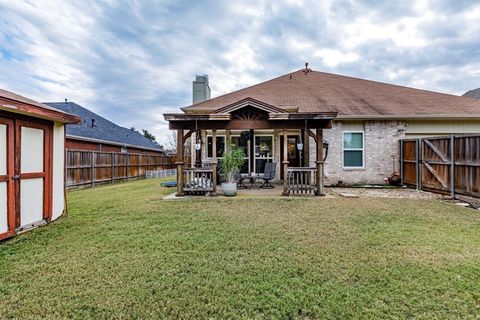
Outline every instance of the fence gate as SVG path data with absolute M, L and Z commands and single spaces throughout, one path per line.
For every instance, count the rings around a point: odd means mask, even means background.
M 457 194 L 480 197 L 480 135 L 469 136 L 465 135 L 463 136 L 433 137 L 414 139 L 405 139 L 400 141 L 401 163 L 401 176 L 403 184 L 414 186 L 423 190 L 450 194 L 453 198 Z
M 451 174 L 453 165 L 452 156 L 453 153 L 451 149 L 452 139 L 438 138 L 425 138 L 420 140 L 420 160 L 421 165 L 420 170 L 421 183 L 422 189 L 428 190 L 429 189 L 447 192 L 454 194 Z

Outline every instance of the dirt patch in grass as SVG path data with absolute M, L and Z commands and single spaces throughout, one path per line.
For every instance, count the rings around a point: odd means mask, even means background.
M 389 198 L 400 199 L 427 200 L 442 199 L 444 196 L 437 194 L 409 188 L 347 188 L 335 187 L 337 188 L 326 188 L 327 193 L 337 196 L 341 196 L 340 193 L 351 193 L 361 197 Z

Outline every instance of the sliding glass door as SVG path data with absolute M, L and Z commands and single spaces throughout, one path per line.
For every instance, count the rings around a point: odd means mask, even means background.
M 273 140 L 273 135 L 255 135 L 254 142 L 255 140 L 254 155 L 254 167 L 255 165 L 254 171 L 257 173 L 264 173 L 265 164 L 268 162 L 273 162 L 274 157 Z
M 244 160 L 245 160 L 242 167 L 240 171 L 242 174 L 246 174 L 250 173 L 250 143 L 249 139 L 244 137 L 238 136 L 231 136 L 231 147 L 236 148 L 240 148 L 243 150 L 245 157 L 244 155 Z

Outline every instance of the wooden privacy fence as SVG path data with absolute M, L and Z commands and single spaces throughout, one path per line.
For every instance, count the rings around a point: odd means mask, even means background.
M 405 139 L 400 141 L 400 157 L 401 177 L 403 184 L 414 186 L 423 190 L 449 194 L 454 198 L 458 195 L 463 195 L 476 197 L 480 197 L 480 135 L 465 135 L 463 136 L 433 137 L 414 139 Z
M 133 153 L 124 153 L 77 150 L 66 150 L 66 184 L 67 188 L 82 186 L 94 186 L 95 184 L 111 182 L 136 178 L 144 178 L 147 170 L 159 170 L 176 169 L 175 157 L 171 156 Z

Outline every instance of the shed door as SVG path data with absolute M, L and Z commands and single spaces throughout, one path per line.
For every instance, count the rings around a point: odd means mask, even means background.
M 16 185 L 17 209 L 17 217 L 16 226 L 20 229 L 25 229 L 49 220 L 51 215 L 50 177 L 51 141 L 51 132 L 49 126 L 32 122 L 16 120 L 16 125 L 16 177 Z
M 0 240 L 14 234 L 15 230 L 14 188 L 13 174 L 14 176 L 14 126 L 12 120 L 0 117 Z

